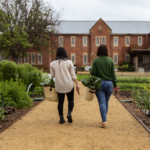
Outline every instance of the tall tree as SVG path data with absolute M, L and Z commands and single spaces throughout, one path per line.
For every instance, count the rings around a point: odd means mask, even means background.
M 56 29 L 59 25 L 60 23 L 59 19 L 60 19 L 61 12 L 56 12 L 50 4 L 46 3 L 42 0 L 0 0 L 0 30 L 3 34 L 0 34 L 0 51 L 2 51 L 3 55 L 8 56 L 13 56 L 14 61 L 18 62 L 20 58 L 26 56 L 26 50 L 29 48 L 37 49 L 38 51 L 42 52 L 42 47 L 49 47 L 49 43 L 56 47 L 56 43 L 53 39 L 51 35 L 53 35 L 56 33 Z

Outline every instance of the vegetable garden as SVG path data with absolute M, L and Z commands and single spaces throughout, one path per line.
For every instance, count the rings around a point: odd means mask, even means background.
M 5 60 L 1 62 L 0 63 L 0 129 L 4 128 L 7 124 L 12 121 L 19 116 L 20 113 L 23 113 L 28 110 L 32 107 L 39 103 L 39 101 L 35 101 L 39 96 L 38 100 L 40 100 L 44 99 L 44 92 L 43 87 L 43 86 L 48 79 L 49 81 L 49 75 L 27 63 L 27 64 L 18 65 L 14 62 Z M 4 107 L 3 109 L 2 103 L 2 99 L 4 102 Z M 29 87 L 30 84 L 30 89 Z

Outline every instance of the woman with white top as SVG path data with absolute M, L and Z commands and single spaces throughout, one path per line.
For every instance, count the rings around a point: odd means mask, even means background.
M 65 123 L 64 117 L 63 114 L 63 107 L 65 94 L 67 95 L 68 101 L 68 115 L 67 113 L 68 122 L 71 123 L 73 122 L 71 114 L 74 106 L 74 85 L 73 81 L 74 81 L 76 85 L 76 89 L 79 93 L 79 87 L 75 73 L 72 61 L 68 59 L 67 53 L 63 47 L 59 47 L 57 50 L 56 56 L 56 60 L 51 63 L 50 65 L 50 69 L 51 77 L 54 78 L 55 76 L 55 89 L 58 95 L 59 102 L 58 103 L 58 110 L 60 118 L 60 122 L 58 123 L 62 124 Z

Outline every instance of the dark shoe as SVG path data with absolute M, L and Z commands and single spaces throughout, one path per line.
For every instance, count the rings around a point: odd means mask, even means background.
M 60 117 L 60 122 L 58 123 L 62 124 L 65 123 L 64 117 Z
M 68 114 L 67 116 L 69 124 L 70 123 L 72 123 L 73 122 L 71 114 Z

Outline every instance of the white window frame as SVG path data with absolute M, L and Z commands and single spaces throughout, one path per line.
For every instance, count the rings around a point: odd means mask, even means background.
M 83 64 L 88 64 L 88 56 L 85 52 L 83 55 Z M 84 56 L 86 56 L 86 63 L 84 60 Z
M 130 46 L 130 37 L 128 36 L 126 37 L 125 38 L 125 46 Z M 127 38 L 129 38 L 129 45 L 127 42 Z
M 125 54 L 125 63 L 126 62 L 130 62 L 130 54 Z M 127 61 L 127 59 L 126 58 L 129 57 L 129 61 Z
M 76 40 L 75 36 L 71 36 L 71 47 L 75 47 L 76 44 Z M 73 39 L 74 37 L 74 44 L 73 42 L 72 38 Z
M 42 58 L 42 54 L 40 53 L 39 52 L 37 56 L 38 58 L 38 64 L 42 64 L 43 59 Z M 41 62 L 39 62 L 39 56 L 41 56 Z
M 87 37 L 83 37 L 83 46 L 87 46 Z M 84 39 L 85 39 L 85 40 L 84 41 Z
M 107 45 L 106 44 L 106 37 L 102 36 L 101 39 L 101 44 Z M 105 43 L 103 43 L 103 39 L 105 39 Z
M 35 58 L 36 60 L 35 53 L 31 53 L 31 64 L 35 64 L 36 61 Z M 35 59 L 34 58 L 34 62 L 33 63 L 32 56 L 33 54 Z
M 22 58 L 19 59 L 19 64 L 22 64 Z
M 142 46 L 143 43 L 142 42 L 143 41 L 141 36 L 140 38 L 139 36 L 138 39 L 138 46 Z M 139 39 L 141 38 L 141 45 L 139 42 Z
M 63 37 L 61 35 L 59 38 L 59 46 L 62 47 L 63 45 Z M 62 42 L 61 40 L 62 38 Z
M 95 44 L 96 46 L 100 46 L 100 38 L 101 37 L 97 36 L 95 38 Z M 99 41 L 98 43 L 96 42 Z M 98 40 L 97 41 L 97 39 L 98 39 Z
M 24 63 L 28 63 L 29 63 L 29 55 L 28 53 L 26 57 L 24 57 Z M 26 58 L 27 58 L 27 62 L 26 62 Z
M 76 58 L 75 53 L 72 53 L 71 56 L 71 60 L 73 63 L 74 65 L 76 62 Z M 72 59 L 72 58 L 74 55 L 74 63 Z
M 118 54 L 113 54 L 113 58 L 114 64 L 118 64 Z M 115 56 L 117 56 L 117 61 L 115 63 Z
M 113 44 L 114 46 L 118 46 L 118 37 L 116 36 L 114 37 L 113 38 Z M 115 44 L 115 40 L 116 38 L 116 42 Z

